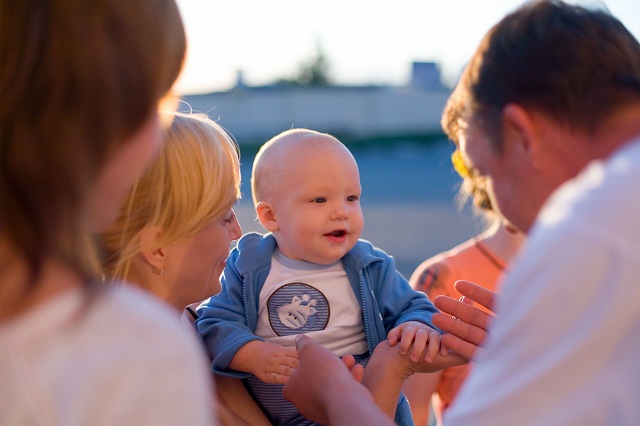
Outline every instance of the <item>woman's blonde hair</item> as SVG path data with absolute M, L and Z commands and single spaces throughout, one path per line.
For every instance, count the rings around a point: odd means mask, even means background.
M 156 159 L 136 182 L 128 194 L 115 223 L 110 230 L 100 237 L 104 272 L 110 278 L 127 279 L 132 262 L 142 251 L 140 236 L 149 225 L 161 230 L 160 237 L 150 249 L 155 249 L 184 240 L 200 231 L 213 220 L 219 218 L 229 210 L 240 196 L 240 176 L 238 147 L 231 137 L 217 124 L 203 115 L 176 113 L 165 137 L 164 145 Z
M 95 252 L 88 249 L 89 233 L 88 205 L 89 193 L 102 169 L 112 156 L 150 117 L 179 74 L 186 50 L 186 37 L 178 9 L 173 0 L 133 1 L 92 0 L 88 1 L 47 0 L 0 1 L 0 237 L 27 261 L 34 284 L 46 257 L 53 257 L 68 265 L 90 282 L 96 278 Z

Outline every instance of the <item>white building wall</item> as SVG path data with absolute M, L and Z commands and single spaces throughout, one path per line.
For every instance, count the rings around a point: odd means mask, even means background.
M 429 134 L 440 132 L 440 115 L 451 92 L 445 90 L 427 91 L 393 87 L 349 88 L 332 87 L 328 88 L 258 88 L 233 90 L 229 92 L 190 96 L 184 98 L 194 111 L 206 113 L 231 133 L 241 145 L 245 143 L 261 143 L 284 130 L 294 127 L 302 127 L 334 134 L 342 137 L 359 138 Z

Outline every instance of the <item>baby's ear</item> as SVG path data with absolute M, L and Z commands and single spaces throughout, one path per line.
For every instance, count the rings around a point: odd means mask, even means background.
M 271 232 L 274 232 L 278 230 L 278 226 L 275 213 L 270 203 L 266 201 L 260 201 L 255 208 L 258 218 L 262 226 L 267 230 Z

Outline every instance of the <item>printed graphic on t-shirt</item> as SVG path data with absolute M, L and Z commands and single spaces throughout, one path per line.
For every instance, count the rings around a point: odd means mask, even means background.
M 314 287 L 304 283 L 290 283 L 279 288 L 268 298 L 267 307 L 270 324 L 274 332 L 279 336 L 293 335 L 322 330 L 326 328 L 330 315 L 329 303 L 323 293 Z

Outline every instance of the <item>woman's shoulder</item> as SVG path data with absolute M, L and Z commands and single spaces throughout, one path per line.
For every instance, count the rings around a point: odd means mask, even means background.
M 166 340 L 170 339 L 180 341 L 186 340 L 193 344 L 190 334 L 184 332 L 180 319 L 180 314 L 164 302 L 140 289 L 124 284 L 105 289 L 103 300 L 98 302 L 94 314 L 96 322 L 101 322 L 109 318 L 109 326 L 114 328 L 118 326 L 128 326 L 128 330 L 122 330 L 123 334 L 145 333 L 145 340 L 154 339 Z
M 477 264 L 478 249 L 476 239 L 470 239 L 446 251 L 437 254 L 423 261 L 415 270 L 410 279 L 410 283 L 414 289 L 427 293 L 431 298 L 441 294 L 452 296 L 457 294 L 453 286 L 458 279 L 472 279 L 473 275 L 470 270 Z
M 148 392 L 144 400 L 150 405 L 165 405 L 159 412 L 166 410 L 165 416 L 173 419 L 177 412 L 196 421 L 206 419 L 210 412 L 201 410 L 200 404 L 208 402 L 208 395 L 211 390 L 211 383 L 208 378 L 208 361 L 196 334 L 182 325 L 179 313 L 155 297 L 139 289 L 126 285 L 106 289 L 102 302 L 98 302 L 93 312 L 94 322 L 90 332 L 98 334 L 92 344 L 107 361 L 112 375 L 127 381 L 127 374 L 133 375 L 137 383 L 146 382 L 145 388 L 153 388 L 155 392 Z
M 212 413 L 204 406 L 210 399 L 211 384 L 208 378 L 206 357 L 194 333 L 190 333 L 181 326 L 178 313 L 146 293 L 131 287 L 100 287 L 93 292 L 77 289 L 60 296 L 33 311 L 15 326 L 13 337 L 15 351 L 5 358 L 4 367 L 14 369 L 20 383 L 20 370 L 32 376 L 31 384 L 46 398 L 54 398 L 56 394 L 65 393 L 71 396 L 76 407 L 83 407 L 80 413 L 75 408 L 68 412 L 85 423 L 103 409 L 99 404 L 76 402 L 88 398 L 92 401 L 101 401 L 108 397 L 111 406 L 122 408 L 110 412 L 106 421 L 117 425 L 123 421 L 135 423 L 172 422 L 176 424 L 187 418 L 196 423 L 207 422 Z M 55 403 L 49 409 L 53 410 L 52 415 L 64 417 L 66 408 Z

